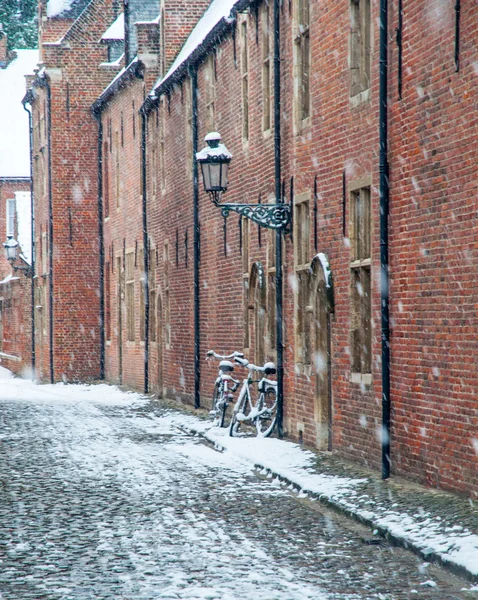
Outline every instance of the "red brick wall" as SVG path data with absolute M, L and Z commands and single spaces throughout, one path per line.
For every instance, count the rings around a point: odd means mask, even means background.
M 43 46 L 43 58 L 51 88 L 51 136 L 52 178 L 51 185 L 53 205 L 54 363 L 55 379 L 80 380 L 99 378 L 99 294 L 99 264 L 97 186 L 97 124 L 91 111 L 91 105 L 110 80 L 112 71 L 99 66 L 106 61 L 107 48 L 99 43 L 102 34 L 114 19 L 111 2 L 99 1 L 89 5 L 72 27 L 68 35 L 68 47 Z M 37 237 L 48 230 L 48 184 L 42 196 L 37 198 L 36 211 Z M 46 90 L 39 87 L 39 98 L 34 103 L 34 126 L 47 116 Z M 41 376 L 48 376 L 48 332 L 44 335 L 37 332 L 41 353 Z M 34 156 L 44 155 L 42 169 L 47 169 L 47 146 L 42 149 L 35 147 Z M 46 278 L 38 283 L 48 299 L 48 282 Z M 52 21 L 48 20 L 44 26 L 48 28 Z
M 391 264 L 392 360 L 392 471 L 429 484 L 470 493 L 477 492 L 477 459 L 471 442 L 477 425 L 476 389 L 477 373 L 471 358 L 476 326 L 476 310 L 472 288 L 476 261 L 472 223 L 474 189 L 472 137 L 475 127 L 471 105 L 476 91 L 472 39 L 478 22 L 470 10 L 463 15 L 461 73 L 453 73 L 453 24 L 439 25 L 439 45 L 436 41 L 436 23 L 421 27 L 431 15 L 424 10 L 405 12 L 404 101 L 396 100 L 396 48 L 391 44 L 390 58 Z M 331 261 L 335 284 L 335 314 L 332 321 L 333 414 L 333 448 L 337 453 L 379 468 L 381 459 L 381 377 L 378 137 L 378 5 L 372 4 L 372 76 L 370 100 L 355 104 L 350 100 L 349 47 L 349 7 L 332 3 L 326 9 L 313 2 L 311 16 L 311 121 L 300 133 L 293 130 L 293 50 L 292 17 L 286 6 L 282 9 L 282 173 L 287 184 L 293 176 L 295 194 L 313 190 L 315 176 L 318 188 L 318 251 L 325 252 Z M 164 350 L 163 385 L 171 395 L 193 394 L 193 313 L 192 262 L 186 270 L 181 253 L 178 268 L 174 262 L 175 233 L 178 229 L 181 249 L 186 227 L 192 242 L 192 182 L 187 178 L 184 159 L 186 122 L 183 85 L 172 92 L 166 112 L 166 181 L 158 202 L 149 204 L 150 233 L 160 250 L 168 237 L 172 249 L 171 304 L 171 347 Z M 264 137 L 261 126 L 262 106 L 261 49 L 255 40 L 255 16 L 249 16 L 250 141 L 246 147 L 242 144 L 240 74 L 233 61 L 233 45 L 230 37 L 220 45 L 217 57 L 216 127 L 233 156 L 227 202 L 254 201 L 273 192 L 273 137 Z M 200 206 L 201 236 L 201 355 L 210 347 L 224 353 L 243 347 L 242 271 L 236 215 L 228 219 L 228 256 L 223 254 L 222 217 L 201 191 Z M 358 179 L 370 178 L 372 193 L 373 384 L 365 386 L 351 382 L 350 351 L 350 247 L 342 232 L 342 176 L 345 169 L 347 188 L 346 223 L 350 213 L 349 190 Z M 285 423 L 290 437 L 297 438 L 301 428 L 304 441 L 315 445 L 317 432 L 314 416 L 314 376 L 295 364 L 293 270 L 293 241 L 286 235 L 284 275 L 285 384 Z M 260 259 L 266 266 L 266 231 L 262 235 L 263 248 L 258 245 L 257 226 L 251 224 L 250 264 Z M 199 109 L 200 139 L 205 135 L 204 66 L 199 68 Z M 208 398 L 216 366 L 203 364 L 201 396 Z M 148 143 L 159 152 L 158 133 Z M 391 29 L 395 26 L 396 6 L 391 7 Z M 163 264 L 159 261 L 158 284 L 163 281 Z M 316 253 L 310 233 L 310 259 Z M 150 132 L 156 117 L 150 116 Z
M 478 461 L 472 438 L 478 438 L 478 410 L 477 397 L 478 369 L 474 358 L 478 348 L 476 333 L 478 325 L 475 280 L 478 261 L 476 220 L 476 133 L 477 129 L 476 104 L 478 81 L 476 72 L 478 15 L 472 3 L 462 3 L 461 28 L 460 70 L 456 72 L 454 61 L 454 12 L 452 3 L 435 2 L 413 9 L 405 6 L 403 100 L 397 100 L 396 49 L 392 51 L 391 111 L 391 270 L 392 276 L 391 289 L 393 324 L 392 355 L 392 381 L 394 470 L 402 474 L 411 474 L 430 485 L 466 491 L 478 489 Z

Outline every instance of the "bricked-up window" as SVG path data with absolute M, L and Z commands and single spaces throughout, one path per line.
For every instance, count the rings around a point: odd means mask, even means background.
M 207 132 L 215 131 L 215 110 L 216 88 L 216 57 L 214 53 L 208 56 L 205 63 L 204 75 L 205 77 L 205 103 L 206 117 L 205 119 Z
M 137 268 L 139 275 L 139 284 L 140 304 L 139 308 L 140 328 L 140 341 L 145 341 L 145 299 L 144 295 L 145 289 L 144 257 L 143 248 L 138 251 Z
M 242 260 L 243 282 L 243 307 L 244 329 L 244 348 L 248 349 L 250 344 L 249 333 L 249 259 L 250 237 L 250 222 L 247 218 L 243 217 L 241 219 L 241 236 Z
M 310 260 L 309 256 L 310 250 L 310 193 L 306 192 L 295 197 L 294 204 L 294 250 L 296 287 L 295 291 L 296 301 L 295 305 L 296 345 L 296 362 L 309 366 L 311 361 L 310 300 Z
M 135 341 L 135 303 L 134 282 L 134 259 L 135 255 L 134 252 L 128 252 L 125 257 L 125 290 L 126 312 L 126 332 L 128 341 Z
M 109 205 L 110 201 L 109 194 L 110 196 L 109 185 L 109 159 L 108 144 L 106 140 L 103 145 L 103 153 L 102 157 L 103 167 L 103 210 L 104 212 L 103 217 L 105 218 L 109 217 Z
M 149 279 L 150 287 L 150 300 L 149 317 L 150 339 L 151 342 L 156 342 L 157 336 L 156 300 L 156 252 L 153 248 L 150 251 L 149 265 L 150 275 Z
M 351 213 L 350 233 L 351 253 L 351 364 L 352 372 L 358 374 L 371 374 L 371 346 L 372 342 L 371 327 L 371 222 L 370 187 L 365 187 L 351 191 L 350 205 Z
M 249 301 L 248 308 L 251 314 L 254 333 L 254 363 L 260 365 L 265 362 L 265 331 L 266 309 L 266 292 L 263 268 L 261 263 L 254 263 L 251 270 L 250 280 Z
M 271 75 L 272 71 L 271 66 L 271 41 L 272 37 L 270 34 L 271 30 L 269 1 L 267 0 L 262 4 L 262 17 L 261 21 L 262 27 L 262 77 L 263 99 L 263 131 L 270 131 L 272 119 L 271 110 L 272 105 L 271 98 Z
M 15 236 L 15 199 L 6 199 L 6 236 Z
M 350 59 L 351 81 L 351 97 L 370 88 L 371 52 L 371 15 L 370 0 L 350 0 Z
M 300 124 L 310 116 L 310 0 L 296 0 L 296 8 L 295 45 L 295 84 L 296 102 L 297 120 Z
M 110 263 L 106 262 L 104 266 L 104 293 L 105 299 L 104 314 L 105 338 L 107 342 L 111 340 L 111 278 Z
M 163 268 L 164 272 L 164 333 L 166 346 L 169 346 L 171 342 L 171 332 L 170 309 L 170 252 L 169 243 L 165 241 L 164 248 L 164 256 L 163 254 L 164 264 Z
M 249 72 L 248 49 L 248 35 L 247 22 L 244 17 L 240 24 L 240 45 L 241 57 L 240 64 L 242 87 L 242 132 L 244 141 L 248 141 L 249 137 Z

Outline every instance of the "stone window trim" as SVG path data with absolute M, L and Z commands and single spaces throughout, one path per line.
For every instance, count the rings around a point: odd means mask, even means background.
M 371 100 L 371 63 L 373 39 L 373 24 L 371 16 L 371 0 L 350 0 L 350 24 L 349 47 L 350 91 L 350 104 L 351 108 L 355 108 L 359 106 L 363 103 Z
M 351 316 L 350 347 L 351 363 L 350 382 L 362 386 L 370 387 L 373 383 L 372 348 L 372 310 L 373 284 L 372 268 L 373 234 L 372 199 L 372 191 L 373 179 L 371 174 L 366 174 L 349 182 L 347 186 L 347 193 L 349 201 L 350 269 L 350 298 Z M 369 368 L 364 372 L 362 368 L 358 369 L 354 364 L 360 358 L 356 356 L 353 337 L 353 321 L 358 319 L 369 320 L 367 329 L 369 352 Z M 368 213 L 363 221 L 367 230 L 365 234 L 365 242 L 363 239 L 359 242 L 355 229 L 361 225 L 356 222 L 354 203 L 354 195 L 362 190 L 368 194 Z M 370 287 L 368 307 L 364 307 L 365 302 L 358 306 L 353 305 L 357 300 L 354 292 L 353 279 L 362 275 L 366 277 Z M 368 246 L 367 256 L 361 256 L 364 252 L 363 248 L 359 249 L 358 244 Z M 367 315 L 363 314 L 363 308 L 367 308 Z M 362 355 L 359 362 L 363 361 Z
M 311 310 L 310 301 L 310 204 L 313 195 L 310 189 L 294 196 L 294 217 L 293 221 L 294 233 L 294 272 L 296 285 L 294 292 L 294 307 L 295 361 L 297 368 L 310 376 L 311 354 L 311 348 L 310 331 L 308 330 L 309 314 Z
M 217 81 L 216 72 L 216 56 L 215 52 L 211 52 L 207 57 L 204 64 L 205 105 L 205 114 L 206 134 L 216 130 L 216 85 Z
M 171 324 L 170 301 L 170 245 L 168 239 L 164 241 L 163 252 L 163 297 L 164 305 L 163 303 L 164 319 L 164 334 L 165 348 L 169 350 L 171 347 Z
M 124 288 L 126 311 L 126 342 L 135 342 L 135 272 L 135 249 L 134 248 L 127 248 L 125 254 L 124 279 Z
M 310 45 L 311 4 L 310 0 L 294 0 L 293 27 L 293 66 L 294 96 L 293 109 L 294 114 L 293 125 L 293 130 L 295 135 L 299 135 L 311 125 L 312 104 L 310 90 L 311 61 L 312 57 Z
M 242 126 L 242 135 L 243 147 L 249 147 L 250 126 L 249 95 L 249 59 L 248 36 L 248 14 L 240 14 L 238 21 L 239 33 L 240 65 L 241 87 Z
M 272 112 L 273 102 L 272 86 L 273 64 L 273 58 L 271 48 L 271 41 L 274 37 L 270 35 L 271 29 L 271 13 L 269 0 L 265 0 L 262 5 L 261 10 L 261 20 L 262 40 L 261 44 L 262 60 L 262 91 L 263 95 L 262 102 L 262 129 L 264 137 L 270 137 L 273 124 L 273 116 Z

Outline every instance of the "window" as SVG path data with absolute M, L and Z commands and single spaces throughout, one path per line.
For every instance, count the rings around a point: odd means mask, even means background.
M 156 342 L 157 337 L 156 333 L 157 326 L 156 315 L 156 252 L 153 248 L 150 252 L 149 267 L 150 275 L 149 279 L 150 283 L 150 301 L 149 316 L 150 338 L 150 342 Z
M 165 124 L 166 120 L 165 115 L 165 103 L 163 98 L 160 105 L 160 145 L 159 152 L 160 170 L 161 188 L 164 194 L 166 188 L 166 184 L 165 179 L 166 179 L 165 158 Z
M 206 120 L 205 118 L 207 133 L 215 130 L 215 98 L 216 76 L 216 59 L 215 54 L 211 54 L 206 58 L 205 71 L 205 84 Z
M 105 295 L 104 317 L 105 337 L 106 341 L 111 340 L 111 296 L 110 298 L 111 290 L 111 283 L 110 278 L 111 274 L 110 269 L 110 263 L 106 261 L 104 268 L 104 297 Z
M 252 313 L 248 323 L 253 326 L 254 334 L 254 360 L 255 364 L 260 365 L 264 364 L 265 360 L 265 350 L 264 346 L 265 338 L 266 300 L 266 292 L 263 268 L 261 262 L 257 262 L 252 265 L 250 280 L 250 285 L 248 303 L 248 310 Z
M 271 110 L 272 105 L 271 100 L 271 46 L 270 23 L 270 12 L 268 0 L 266 0 L 262 6 L 262 77 L 263 99 L 263 131 L 267 131 L 271 129 L 271 123 L 272 119 Z
M 296 77 L 295 80 L 296 104 L 297 120 L 300 126 L 310 115 L 310 0 L 297 0 L 296 9 L 295 48 Z
M 309 259 L 310 233 L 310 191 L 296 196 L 294 208 L 294 232 L 296 292 L 296 362 L 306 365 L 310 365 L 311 357 L 310 321 L 311 317 L 310 294 L 310 263 Z
M 352 374 L 371 374 L 371 352 L 372 348 L 371 325 L 371 227 L 370 186 L 352 190 L 350 199 L 351 219 L 350 227 L 351 257 L 351 362 Z
M 168 347 L 171 342 L 171 333 L 170 310 L 170 281 L 169 276 L 170 260 L 169 243 L 165 241 L 164 248 L 164 314 L 165 336 L 165 342 Z
M 6 235 L 15 237 L 15 199 L 6 199 Z
M 140 275 L 139 279 L 140 285 L 140 304 L 139 308 L 140 328 L 140 341 L 145 341 L 145 283 L 144 260 L 144 252 L 142 248 L 138 252 L 137 267 Z
M 186 107 L 185 105 L 186 120 L 185 124 L 186 130 L 185 141 L 186 139 L 186 151 L 185 155 L 186 165 L 186 171 L 188 179 L 192 181 L 193 169 L 192 161 L 193 153 L 193 148 L 192 125 L 193 121 L 192 106 L 192 82 L 190 78 L 187 78 L 184 83 L 185 87 L 185 99 Z
M 120 206 L 120 144 L 119 133 L 117 130 L 115 133 L 115 185 L 116 203 L 116 207 L 119 208 Z
M 241 217 L 241 239 L 242 259 L 243 281 L 243 297 L 244 319 L 244 348 L 248 349 L 250 344 L 249 333 L 249 253 L 250 231 L 250 221 L 245 217 Z
M 268 230 L 268 247 L 267 278 L 267 323 L 266 340 L 268 349 L 271 356 L 275 353 L 276 347 L 276 272 L 275 263 L 276 243 L 276 238 L 277 234 L 275 230 Z
M 134 259 L 135 255 L 134 252 L 128 252 L 125 257 L 125 289 L 126 311 L 126 325 L 127 341 L 134 341 L 135 339 L 134 302 L 135 304 L 134 283 Z
M 248 42 L 247 21 L 243 20 L 240 24 L 241 56 L 240 66 L 242 85 L 242 126 L 243 140 L 248 142 L 249 136 L 249 84 L 248 61 Z
M 165 11 L 164 0 L 161 1 L 160 22 L 160 66 L 161 76 L 164 77 L 166 70 L 166 34 Z
M 371 48 L 371 17 L 370 0 L 350 0 L 350 58 L 351 80 L 351 96 L 355 96 L 360 93 L 370 88 Z
M 106 140 L 103 145 L 103 153 L 102 157 L 103 165 L 103 203 L 104 213 L 103 217 L 105 218 L 109 217 L 109 161 L 108 144 Z

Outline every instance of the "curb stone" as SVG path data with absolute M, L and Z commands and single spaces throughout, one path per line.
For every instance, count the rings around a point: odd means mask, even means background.
M 378 535 L 393 545 L 406 549 L 428 562 L 433 562 L 442 566 L 457 575 L 463 577 L 472 583 L 478 583 L 478 576 L 473 573 L 466 568 L 448 559 L 432 549 L 423 549 L 411 540 L 393 533 L 386 527 L 377 523 L 373 518 L 368 518 L 327 496 L 305 489 L 291 479 L 258 462 L 254 462 L 254 468 L 269 478 L 278 480 L 292 487 L 295 492 L 317 500 L 327 507 L 372 529 L 374 535 Z M 178 429 L 188 433 L 192 433 L 202 438 L 216 450 L 222 452 L 228 449 L 218 441 L 207 436 L 207 432 L 200 431 L 189 424 L 187 425 L 177 424 Z

